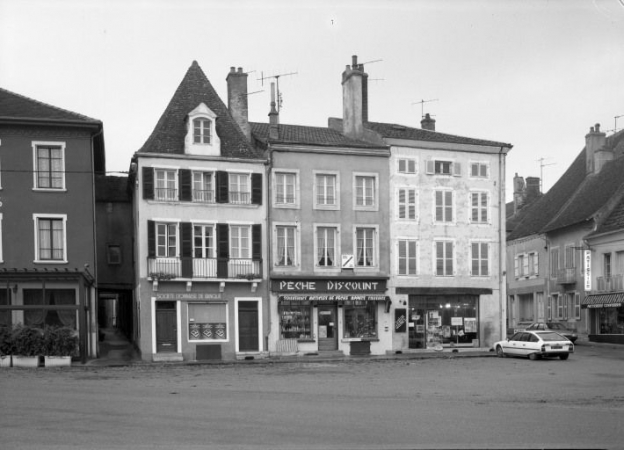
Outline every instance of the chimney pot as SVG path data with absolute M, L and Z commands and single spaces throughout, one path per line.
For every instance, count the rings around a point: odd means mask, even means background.
M 230 73 L 234 73 L 235 71 L 235 67 L 232 66 L 230 69 Z
M 242 73 L 241 74 L 243 73 L 243 68 L 241 67 L 238 68 L 238 73 Z
M 353 55 L 352 58 L 352 68 L 355 69 L 358 67 L 357 60 L 357 55 Z

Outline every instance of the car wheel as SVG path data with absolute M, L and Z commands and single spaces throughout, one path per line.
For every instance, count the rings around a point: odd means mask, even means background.
M 569 356 L 569 354 L 563 354 L 559 356 L 561 360 L 567 360 Z
M 531 360 L 535 360 L 540 359 L 540 356 L 536 353 L 532 353 L 529 355 L 529 359 Z
M 506 357 L 506 356 L 502 348 L 502 346 L 498 345 L 496 348 L 496 350 L 497 356 L 502 358 Z

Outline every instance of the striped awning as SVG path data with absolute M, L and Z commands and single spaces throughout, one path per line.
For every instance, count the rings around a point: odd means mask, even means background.
M 624 304 L 624 292 L 615 292 L 611 293 L 594 294 L 588 295 L 581 301 L 581 308 L 596 308 L 619 307 Z

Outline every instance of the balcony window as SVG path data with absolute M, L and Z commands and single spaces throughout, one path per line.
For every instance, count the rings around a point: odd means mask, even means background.
M 213 203 L 215 200 L 214 180 L 213 173 L 209 172 L 193 172 L 193 201 L 204 203 Z
M 177 183 L 177 171 L 168 169 L 155 169 L 155 200 L 173 201 L 178 200 Z
M 228 173 L 229 183 L 229 202 L 233 204 L 251 204 L 251 199 L 250 176 L 249 174 Z

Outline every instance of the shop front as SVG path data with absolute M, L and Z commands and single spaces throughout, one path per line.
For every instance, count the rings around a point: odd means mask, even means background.
M 341 352 L 346 355 L 365 354 L 384 354 L 389 347 L 391 334 L 388 326 L 389 316 L 388 312 L 390 300 L 385 294 L 386 288 L 386 278 L 347 279 L 309 278 L 311 279 L 273 279 L 271 285 L 271 294 L 277 301 L 277 329 L 275 333 L 275 349 L 276 353 L 295 352 L 311 353 L 316 352 Z
M 624 344 L 624 292 L 613 292 L 611 293 L 587 295 L 581 302 L 581 308 L 588 310 L 589 318 L 589 340 L 595 342 L 604 342 Z

